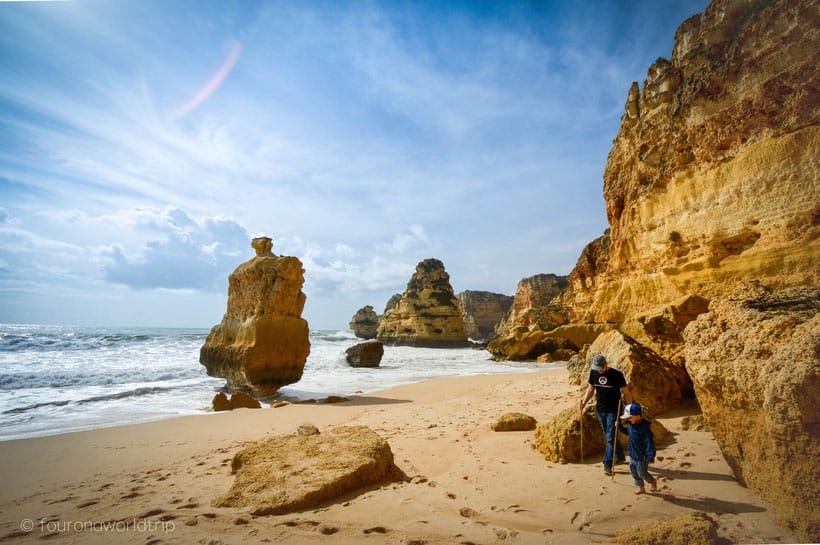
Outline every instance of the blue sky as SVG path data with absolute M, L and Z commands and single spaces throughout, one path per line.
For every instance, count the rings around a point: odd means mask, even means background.
M 484 290 L 513 294 L 518 280 L 539 273 L 568 274 L 584 246 L 606 229 L 602 174 L 632 80 L 642 82 L 656 57 L 670 57 L 676 27 L 706 6 L 706 1 L 366 2 L 120 0 L 72 2 L 0 2 L 0 322 L 100 325 L 213 326 L 223 318 L 227 294 L 227 274 L 253 255 L 249 239 L 263 234 L 274 239 L 274 253 L 298 256 L 305 266 L 306 317 L 312 328 L 344 328 L 355 310 L 369 303 L 380 313 L 391 293 L 402 292 L 418 261 L 432 256 L 444 261 L 455 290 Z

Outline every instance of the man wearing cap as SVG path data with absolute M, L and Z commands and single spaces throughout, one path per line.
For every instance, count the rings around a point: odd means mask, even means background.
M 625 461 L 625 457 L 622 446 L 615 439 L 617 421 L 621 394 L 625 395 L 627 404 L 632 404 L 632 396 L 624 376 L 621 372 L 610 367 L 606 359 L 602 354 L 594 356 L 588 381 L 589 385 L 580 404 L 581 413 L 595 391 L 596 397 L 596 406 L 598 419 L 606 440 L 605 453 L 603 463 L 605 475 L 612 475 L 613 469 L 613 442 L 615 447 L 616 464 Z

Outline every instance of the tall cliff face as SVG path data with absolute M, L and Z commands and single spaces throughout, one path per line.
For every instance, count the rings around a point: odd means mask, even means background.
M 561 301 L 571 307 L 576 322 L 619 322 L 690 293 L 710 298 L 729 293 L 740 280 L 758 278 L 775 287 L 817 283 L 820 252 L 820 104 L 818 70 L 820 63 L 820 12 L 817 1 L 717 0 L 702 13 L 684 22 L 677 32 L 671 62 L 660 58 L 650 69 L 641 89 L 634 83 L 628 94 L 625 113 L 604 173 L 604 189 L 610 233 L 591 256 L 570 275 L 570 286 Z
M 378 327 L 377 339 L 387 344 L 394 344 L 416 346 L 467 346 L 467 338 L 460 304 L 455 296 L 443 263 L 437 259 L 428 259 L 419 263 L 404 292 L 396 306 L 385 312 Z
M 553 304 L 553 300 L 567 287 L 567 277 L 550 274 L 541 274 L 522 279 L 518 284 L 511 308 L 503 320 L 495 329 L 498 336 L 508 336 L 515 327 L 530 328 L 537 325 L 541 330 L 547 330 L 566 322 L 566 317 L 562 308 Z
M 272 395 L 279 387 L 299 381 L 310 349 L 308 323 L 300 317 L 306 300 L 301 290 L 304 281 L 302 263 L 295 257 L 273 255 L 271 238 L 261 237 L 253 240 L 252 245 L 256 251 L 256 257 L 238 266 L 229 278 L 227 310 L 221 323 L 212 329 L 200 351 L 200 361 L 206 368 L 209 375 L 226 378 L 230 386 L 239 389 L 249 389 L 260 395 Z
M 483 291 L 474 291 L 468 290 L 457 294 L 462 308 L 466 332 L 469 338 L 478 341 L 483 341 L 493 336 L 496 327 L 504 318 L 512 305 L 514 298 L 511 296 Z

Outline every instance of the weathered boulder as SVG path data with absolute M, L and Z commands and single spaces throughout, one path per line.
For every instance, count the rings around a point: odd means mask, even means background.
M 491 429 L 494 431 L 525 431 L 534 430 L 537 424 L 536 419 L 531 416 L 518 412 L 511 412 L 503 414 L 496 422 L 491 425 Z
M 244 392 L 236 392 L 229 398 L 224 392 L 218 392 L 212 400 L 212 406 L 214 411 L 228 411 L 239 408 L 261 408 L 260 402 L 250 395 Z
M 246 508 L 254 516 L 287 514 L 294 511 L 308 509 L 366 487 L 400 479 L 401 473 L 394 464 L 393 455 L 388 443 L 368 427 L 338 427 L 325 433 L 315 433 L 314 429 L 304 428 L 305 432 L 272 437 L 246 446 L 234 456 L 231 467 L 236 478 L 228 492 L 213 502 L 214 507 Z
M 345 352 L 346 356 L 346 360 L 351 367 L 378 367 L 380 363 L 384 353 L 383 343 L 378 341 L 369 341 L 357 344 L 348 348 Z
M 603 353 L 611 367 L 619 370 L 624 374 L 633 397 L 633 401 L 638 403 L 648 410 L 650 415 L 658 415 L 679 405 L 682 399 L 682 391 L 677 368 L 650 349 L 638 343 L 630 337 L 614 329 L 599 336 L 590 346 L 584 368 L 580 374 L 583 385 L 587 382 L 593 356 Z
M 820 493 L 817 488 L 820 481 L 820 319 L 820 291 L 817 287 L 771 290 L 759 283 L 739 285 L 734 295 L 712 301 L 709 312 L 698 317 L 685 330 L 687 366 L 706 420 L 724 456 L 737 478 L 767 502 L 782 525 L 807 542 L 820 542 Z
M 567 339 L 555 336 L 552 332 L 546 332 L 539 329 L 535 326 L 531 330 L 521 325 L 513 329 L 507 337 L 495 337 L 487 345 L 487 349 L 496 361 L 510 360 L 514 361 L 535 360 L 546 354 L 550 355 L 549 361 L 555 361 L 562 360 L 562 357 L 578 350 L 578 346 Z
M 716 545 L 726 540 L 719 540 L 717 533 L 717 523 L 701 510 L 684 513 L 673 519 L 633 526 L 617 532 L 615 536 L 616 543 L 620 545 Z
M 553 304 L 553 299 L 567 287 L 567 277 L 552 274 L 541 274 L 522 279 L 518 284 L 512 305 L 506 315 L 496 328 L 496 335 L 503 337 L 508 336 L 514 328 L 522 326 L 529 329 L 535 326 L 544 331 L 551 329 L 567 322 L 566 314 L 563 308 Z
M 573 463 L 581 461 L 581 432 L 582 428 L 581 413 L 577 407 L 573 406 L 562 411 L 548 422 L 537 427 L 535 432 L 534 445 L 537 451 L 544 455 L 546 460 L 558 463 Z M 585 460 L 603 453 L 605 448 L 605 439 L 598 420 L 594 404 L 589 404 L 585 409 L 583 415 L 583 455 Z M 651 420 L 651 426 L 656 446 L 665 438 L 668 433 L 667 429 L 657 420 Z M 628 437 L 624 434 L 619 434 L 618 439 L 626 450 L 628 443 Z
M 437 259 L 426 259 L 418 264 L 398 304 L 384 314 L 378 328 L 377 339 L 385 344 L 440 347 L 467 346 L 467 337 L 459 301 L 455 296 L 443 263 Z
M 374 339 L 376 336 L 380 318 L 375 312 L 372 306 L 368 305 L 356 311 L 349 324 L 349 327 L 357 337 L 365 339 Z
M 279 387 L 299 381 L 310 349 L 308 323 L 300 317 L 306 300 L 301 290 L 304 281 L 302 263 L 296 257 L 276 256 L 271 252 L 271 238 L 261 237 L 253 240 L 252 246 L 256 251 L 256 257 L 238 266 L 229 278 L 227 310 L 221 323 L 212 329 L 200 351 L 200 361 L 206 368 L 209 375 L 226 378 L 231 388 L 248 389 L 261 396 L 272 395 Z
M 466 332 L 469 338 L 475 341 L 482 342 L 493 336 L 497 325 L 503 320 L 512 305 L 514 298 L 506 295 L 483 291 L 474 291 L 468 290 L 457 294 L 462 308 Z

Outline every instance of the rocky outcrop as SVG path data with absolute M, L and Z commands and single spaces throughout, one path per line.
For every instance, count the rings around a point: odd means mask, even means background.
M 550 274 L 540 274 L 531 277 L 522 279 L 518 284 L 512 305 L 504 318 L 496 328 L 496 334 L 501 337 L 508 336 L 514 328 L 519 327 L 531 328 L 536 326 L 543 331 L 547 331 L 568 321 L 564 307 L 553 304 L 553 300 L 567 287 L 567 277 Z
M 352 346 L 345 351 L 346 356 L 346 360 L 351 367 L 378 367 L 380 363 L 384 353 L 383 343 L 376 341 L 369 341 Z
M 558 463 L 574 463 L 589 459 L 604 452 L 605 446 L 605 438 L 598 421 L 594 403 L 586 406 L 583 415 L 583 424 L 581 420 L 581 413 L 577 406 L 570 407 L 562 411 L 548 422 L 536 428 L 534 439 L 534 448 L 544 456 L 546 460 Z M 657 448 L 669 431 L 657 420 L 651 420 L 651 427 Z M 628 437 L 624 434 L 619 434 L 618 439 L 626 450 L 628 445 Z
M 820 290 L 816 287 L 773 290 L 759 283 L 742 284 L 730 297 L 713 300 L 709 312 L 698 317 L 685 331 L 687 364 L 705 419 L 735 476 L 768 503 L 782 525 L 806 542 L 820 542 L 820 512 L 817 508 L 820 477 L 820 387 Z
M 776 287 L 817 284 L 820 252 L 820 160 L 819 101 L 820 38 L 817 1 L 718 0 L 679 27 L 671 60 L 659 59 L 649 70 L 641 88 L 633 84 L 604 175 L 604 193 L 610 232 L 587 248 L 570 276 L 570 286 L 559 302 L 570 308 L 573 321 L 622 323 L 648 310 L 693 293 L 707 299 L 731 293 L 733 286 L 744 279 L 759 279 Z
M 261 403 L 252 396 L 244 392 L 236 392 L 229 398 L 224 392 L 218 392 L 212 400 L 212 407 L 215 412 L 224 411 L 228 411 L 239 408 L 261 408 Z
M 494 338 L 487 345 L 487 349 L 492 355 L 494 360 L 499 361 L 509 360 L 513 361 L 534 360 L 541 358 L 545 361 L 563 361 L 568 359 L 579 347 L 567 339 L 555 335 L 550 332 L 544 332 L 536 327 L 530 330 L 522 326 L 518 326 L 512 330 L 508 336 Z
M 583 385 L 587 382 L 593 357 L 598 354 L 604 355 L 610 367 L 617 369 L 623 373 L 629 386 L 634 402 L 641 404 L 652 416 L 660 414 L 679 405 L 682 399 L 681 371 L 649 348 L 638 343 L 633 339 L 617 330 L 612 330 L 599 336 L 589 347 L 584 369 L 581 373 Z
M 385 305 L 385 308 L 383 314 L 385 314 L 390 310 L 397 306 L 403 294 L 397 293 L 392 295 Z
M 506 295 L 483 291 L 474 291 L 468 290 L 457 294 L 462 308 L 466 332 L 469 338 L 475 341 L 482 342 L 493 336 L 497 325 L 502 321 L 511 308 L 514 298 Z
M 252 246 L 256 251 L 256 257 L 238 266 L 229 278 L 227 310 L 221 323 L 212 329 L 200 351 L 200 361 L 210 376 L 226 378 L 231 388 L 248 389 L 261 396 L 272 395 L 279 387 L 299 381 L 310 349 L 308 324 L 301 316 L 306 297 L 301 291 L 304 280 L 302 264 L 296 257 L 274 256 L 270 237 L 253 238 Z
M 249 445 L 234 455 L 231 467 L 236 478 L 228 492 L 213 502 L 214 506 L 247 509 L 254 516 L 277 515 L 310 508 L 369 486 L 396 480 L 402 475 L 394 464 L 392 452 L 388 443 L 368 427 L 338 427 L 326 433 L 297 433 L 269 438 Z
M 352 330 L 356 337 L 364 339 L 373 339 L 377 336 L 377 331 L 380 319 L 380 316 L 376 314 L 372 306 L 368 305 L 356 311 L 349 324 L 350 329 Z
M 443 263 L 437 259 L 426 259 L 418 264 L 398 304 L 384 314 L 378 328 L 377 339 L 387 344 L 440 347 L 451 346 L 467 346 L 467 338 L 460 304 L 455 296 Z

